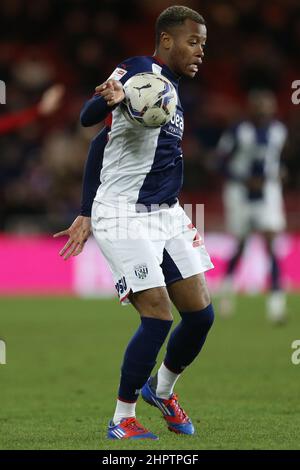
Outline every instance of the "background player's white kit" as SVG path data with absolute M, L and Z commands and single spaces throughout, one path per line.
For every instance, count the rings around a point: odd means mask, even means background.
M 237 248 L 228 263 L 224 282 L 221 290 L 222 294 L 220 306 L 220 312 L 226 314 L 233 311 L 232 293 L 233 281 L 233 275 L 243 252 L 248 235 L 254 231 L 261 232 L 269 259 L 269 294 L 267 300 L 267 315 L 270 320 L 278 323 L 284 321 L 286 312 L 285 305 L 285 296 L 281 285 L 280 267 L 274 245 L 275 236 L 285 228 L 286 224 L 283 202 L 282 189 L 282 168 L 281 159 L 287 136 L 287 129 L 282 123 L 274 119 L 276 108 L 276 101 L 272 93 L 264 90 L 256 90 L 248 95 L 249 119 L 244 121 L 225 132 L 219 143 L 219 152 L 223 160 L 223 167 L 226 178 L 223 195 L 227 230 L 237 237 Z
M 234 152 L 228 163 L 229 172 L 232 178 L 228 178 L 224 186 L 223 198 L 227 230 L 237 236 L 245 236 L 252 228 L 260 231 L 269 230 L 277 232 L 285 229 L 285 217 L 283 205 L 282 188 L 280 173 L 280 161 L 282 150 L 286 140 L 287 134 L 285 126 L 276 120 L 271 123 L 266 133 L 266 138 L 264 142 L 260 142 L 254 126 L 251 122 L 244 121 L 232 133 L 227 132 L 221 139 L 219 145 L 220 154 Z M 264 180 L 261 197 L 255 200 L 249 200 L 248 191 L 244 181 L 251 177 L 251 170 L 254 159 L 261 160 L 264 171 Z

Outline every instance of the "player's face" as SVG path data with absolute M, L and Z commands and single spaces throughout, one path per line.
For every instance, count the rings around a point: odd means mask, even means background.
M 271 119 L 274 115 L 276 111 L 276 102 L 274 97 L 270 94 L 265 94 L 261 93 L 260 95 L 254 98 L 249 98 L 249 108 L 251 117 L 255 120 L 267 121 Z
M 187 19 L 182 26 L 175 28 L 172 32 L 169 53 L 169 60 L 170 68 L 176 73 L 181 76 L 185 76 L 193 78 L 196 74 L 202 62 L 204 55 L 204 47 L 206 42 L 207 34 L 206 26 L 195 22 L 189 19 Z

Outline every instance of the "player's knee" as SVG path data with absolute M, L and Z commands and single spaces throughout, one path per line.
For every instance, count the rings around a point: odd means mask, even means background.
M 202 293 L 202 301 L 203 309 L 207 308 L 211 303 L 211 298 L 208 289 L 204 289 Z
M 192 311 L 204 311 L 211 303 L 211 299 L 210 294 L 206 286 L 205 284 L 197 296 L 193 297 L 187 302 L 187 306 L 188 306 L 187 310 Z
M 200 329 L 208 332 L 212 326 L 214 321 L 214 310 L 211 302 L 207 307 L 203 309 L 196 312 L 189 312 L 182 315 L 182 319 L 185 323 L 191 330 L 196 331 Z
M 208 332 L 211 327 L 212 327 L 215 318 L 214 311 L 212 304 L 210 303 L 207 308 L 203 310 L 203 319 L 202 321 L 204 322 Z
M 150 289 L 145 296 L 144 299 L 143 305 L 140 311 L 143 316 L 148 316 L 159 319 L 164 320 L 173 320 L 172 311 L 172 307 L 170 299 L 167 292 L 165 288 L 156 288 L 154 289 Z
M 172 311 L 171 301 L 166 293 L 158 292 L 152 296 L 150 301 L 149 302 L 149 307 L 151 307 L 151 310 L 154 315 L 158 318 L 164 320 L 173 320 Z

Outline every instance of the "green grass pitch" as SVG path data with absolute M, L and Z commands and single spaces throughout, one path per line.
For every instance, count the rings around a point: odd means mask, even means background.
M 292 342 L 300 337 L 300 299 L 295 295 L 288 298 L 289 322 L 280 328 L 270 325 L 265 318 L 263 296 L 238 298 L 238 313 L 227 321 L 216 316 L 215 323 L 202 353 L 194 364 L 185 371 L 176 388 L 181 403 L 193 420 L 197 433 L 193 436 L 178 436 L 168 431 L 158 410 L 139 400 L 137 410 L 140 421 L 160 437 L 159 441 L 110 441 L 105 438 L 107 424 L 113 413 L 119 378 L 120 365 L 124 349 L 140 320 L 131 307 L 120 307 L 117 300 L 84 300 L 68 298 L 40 298 L 0 299 L 0 338 L 6 341 L 7 365 L 0 365 L 0 449 L 163 449 L 167 450 L 238 449 L 300 449 L 299 423 L 300 419 L 300 403 L 299 399 L 300 367 L 291 363 Z M 163 349 L 158 362 L 162 359 Z

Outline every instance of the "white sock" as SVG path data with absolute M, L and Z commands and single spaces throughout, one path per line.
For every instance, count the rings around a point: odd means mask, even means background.
M 157 383 L 156 394 L 159 398 L 168 399 L 169 399 L 173 391 L 175 384 L 178 379 L 180 375 L 172 372 L 162 363 L 162 364 L 157 373 Z
M 135 417 L 135 413 L 136 403 L 128 403 L 117 399 L 117 403 L 114 416 L 113 418 L 113 422 L 115 425 L 120 423 L 120 421 L 124 418 Z

